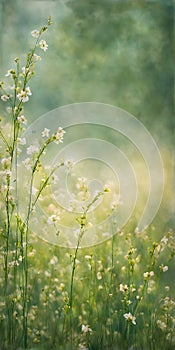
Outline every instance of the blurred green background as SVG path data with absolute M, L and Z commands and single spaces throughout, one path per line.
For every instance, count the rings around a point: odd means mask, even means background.
M 77 102 L 92 101 L 110 104 L 125 109 L 141 121 L 151 133 L 158 145 L 163 158 L 165 169 L 165 189 L 164 200 L 162 204 L 163 221 L 166 227 L 173 227 L 175 206 L 174 193 L 175 182 L 174 177 L 174 132 L 175 128 L 174 107 L 174 74 L 173 70 L 174 62 L 174 0 L 60 0 L 50 1 L 0 0 L 0 15 L 1 75 L 5 74 L 7 69 L 13 67 L 12 63 L 15 57 L 20 57 L 24 62 L 25 54 L 32 45 L 34 41 L 30 33 L 34 29 L 40 28 L 50 14 L 54 24 L 44 36 L 49 46 L 49 50 L 42 54 L 42 60 L 36 67 L 35 76 L 30 85 L 33 92 L 32 101 L 26 105 L 26 115 L 31 122 L 46 112 L 59 106 Z

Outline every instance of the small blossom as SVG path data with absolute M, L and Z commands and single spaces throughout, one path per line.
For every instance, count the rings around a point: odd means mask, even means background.
M 55 142 L 58 144 L 63 142 L 63 137 L 65 133 L 66 132 L 62 129 L 64 128 L 59 127 L 55 135 Z
M 92 256 L 90 255 L 85 255 L 85 259 L 87 260 L 91 260 L 92 258 Z
M 50 261 L 51 266 L 52 265 L 55 265 L 58 261 L 58 259 L 55 255 Z
M 48 216 L 47 222 L 50 226 L 51 225 L 60 220 L 60 217 L 57 215 L 54 214 L 52 215 L 49 217 Z
M 8 106 L 6 109 L 9 114 L 12 112 L 12 107 Z
M 162 272 L 164 272 L 168 271 L 168 266 L 164 265 L 166 266 L 163 265 L 160 265 L 159 267 Z
M 17 94 L 17 98 L 20 99 L 18 100 L 24 103 L 28 101 L 29 99 L 29 97 L 27 97 L 32 95 L 31 91 L 29 87 L 25 87 L 27 88 L 25 90 L 21 90 L 21 92 Z
M 40 33 L 39 30 L 33 29 L 35 30 L 31 31 L 31 35 L 35 38 L 38 38 Z
M 26 140 L 27 139 L 23 138 L 18 137 L 17 140 L 17 142 L 21 145 L 25 145 L 26 144 Z
M 88 326 L 90 325 L 86 325 L 82 324 L 82 328 L 81 328 L 83 333 L 92 333 L 92 329 Z
M 27 153 L 28 155 L 32 155 L 33 153 L 37 153 L 39 150 L 38 146 L 34 145 L 30 145 L 27 149 Z
M 7 168 L 10 164 L 10 160 L 11 162 L 10 158 L 2 158 L 1 163 L 4 168 Z
M 166 330 L 167 326 L 166 323 L 160 320 L 157 320 L 157 325 L 162 331 Z
M 6 102 L 9 98 L 10 97 L 6 95 L 2 95 L 1 98 L 2 101 Z
M 134 325 L 136 325 L 136 317 L 134 316 L 129 312 L 130 313 L 126 313 L 123 315 L 125 319 L 129 322 L 130 322 Z
M 45 52 L 48 48 L 48 46 L 45 40 L 42 39 L 39 43 L 40 48 Z
M 65 166 L 69 169 L 73 168 L 74 164 L 73 160 L 69 159 L 64 162 Z
M 8 77 L 10 76 L 11 78 L 15 73 L 16 72 L 12 69 L 9 69 L 6 74 L 5 76 Z
M 143 275 L 145 280 L 146 279 L 147 279 L 154 276 L 154 272 L 152 271 L 148 272 L 145 272 Z
M 40 56 L 35 53 L 34 52 L 34 57 L 35 61 L 40 61 L 41 60 L 41 56 Z
M 102 275 L 100 271 L 97 273 L 97 279 L 100 280 L 102 279 Z
M 20 115 L 22 116 L 18 116 L 17 119 L 20 123 L 25 124 L 27 124 L 27 120 L 24 115 Z
M 31 167 L 30 160 L 31 162 L 30 158 L 26 158 L 23 162 L 23 163 L 25 166 L 28 171 Z
M 32 94 L 32 93 L 29 86 L 25 88 L 25 90 L 27 94 L 27 95 L 31 96 Z
M 166 246 L 168 242 L 168 238 L 164 236 L 161 240 L 161 243 L 165 244 Z
M 28 102 L 29 98 L 26 92 L 27 91 L 23 91 L 23 90 L 18 94 L 17 95 L 17 99 L 18 97 L 19 101 L 24 102 L 22 103 Z
M 29 67 L 24 67 L 26 66 L 22 67 L 22 74 L 25 75 L 29 72 Z
M 120 292 L 124 293 L 128 291 L 128 287 L 127 284 L 120 284 L 119 288 Z
M 50 129 L 44 128 L 44 130 L 42 132 L 42 137 L 49 137 L 49 135 Z

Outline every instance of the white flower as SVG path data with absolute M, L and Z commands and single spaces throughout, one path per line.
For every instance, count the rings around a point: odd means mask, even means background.
M 6 109 L 9 114 L 12 112 L 12 107 L 8 106 Z
M 27 97 L 32 95 L 31 91 L 29 87 L 25 87 L 27 88 L 25 90 L 21 90 L 21 92 L 17 94 L 17 98 L 20 99 L 18 100 L 24 103 L 28 101 L 29 99 L 29 97 Z
M 32 94 L 32 93 L 29 86 L 25 88 L 25 93 L 26 91 L 27 95 L 31 96 Z
M 40 33 L 38 30 L 34 29 L 31 33 L 32 36 L 36 38 L 40 37 L 39 36 L 39 32 Z
M 64 162 L 65 166 L 69 169 L 73 168 L 74 164 L 73 160 L 69 159 Z
M 7 77 L 11 76 L 10 77 L 14 76 L 12 75 L 16 73 L 15 72 L 13 69 L 9 69 L 6 74 L 5 76 Z
M 129 322 L 130 322 L 134 325 L 136 325 L 136 317 L 134 316 L 129 312 L 130 313 L 126 313 L 123 315 L 125 319 Z
M 1 98 L 2 101 L 6 102 L 9 98 L 10 97 L 6 95 L 2 95 Z
M 78 181 L 76 185 L 77 189 L 83 190 L 85 188 L 86 190 L 87 186 L 87 184 L 86 186 L 88 179 L 85 177 L 78 177 Z
M 10 164 L 10 158 L 2 158 L 1 163 L 4 168 L 7 168 Z
M 52 265 L 55 265 L 58 261 L 58 259 L 55 255 L 50 261 L 51 266 Z
M 49 137 L 49 135 L 50 129 L 44 128 L 44 130 L 42 132 L 42 137 Z
M 17 119 L 20 123 L 25 124 L 27 124 L 27 120 L 24 115 L 20 115 L 22 116 L 18 116 Z
M 82 324 L 82 332 L 85 333 L 89 333 L 87 332 L 92 333 L 92 329 L 88 326 L 90 325 L 86 325 Z
M 128 291 L 128 287 L 127 284 L 120 284 L 119 288 L 120 292 L 124 293 Z
M 19 101 L 24 102 L 22 103 L 28 102 L 29 98 L 26 92 L 27 91 L 20 90 L 22 91 L 18 94 L 17 95 L 17 99 L 18 97 Z
M 146 279 L 147 279 L 154 276 L 154 272 L 152 271 L 148 272 L 145 272 L 143 275 L 145 280 Z
M 85 255 L 85 259 L 90 260 L 92 259 L 92 256 L 90 255 Z
M 39 43 L 40 48 L 45 52 L 48 48 L 48 46 L 45 40 L 42 39 Z
M 57 184 L 58 180 L 58 176 L 54 174 L 53 173 L 51 177 L 51 181 L 53 184 Z
M 25 166 L 28 171 L 31 167 L 31 164 L 30 163 L 31 159 L 30 158 L 26 158 L 23 162 L 23 163 Z
M 41 60 L 41 56 L 40 56 L 35 53 L 34 54 L 34 58 L 36 61 L 40 61 Z
M 22 67 L 22 74 L 25 75 L 27 75 L 25 74 L 29 72 L 29 67 L 24 67 L 26 66 Z
M 51 225 L 60 220 L 60 217 L 57 215 L 54 214 L 52 215 L 49 217 L 48 216 L 47 222 L 50 226 Z
M 55 142 L 58 144 L 63 142 L 63 137 L 65 133 L 65 132 L 62 127 L 59 127 L 55 135 Z
M 157 320 L 157 325 L 162 331 L 166 330 L 167 326 L 166 323 L 160 320 Z
M 25 145 L 26 144 L 26 140 L 27 139 L 23 138 L 18 137 L 17 140 L 17 142 L 21 145 Z
M 160 265 L 159 267 L 162 272 L 164 272 L 168 271 L 168 266 L 164 265 L 166 266 L 163 265 Z
M 102 279 L 102 275 L 100 271 L 97 273 L 97 279 L 100 280 Z
M 32 155 L 33 153 L 37 153 L 39 150 L 38 146 L 34 145 L 30 145 L 27 149 L 27 153 L 28 155 Z

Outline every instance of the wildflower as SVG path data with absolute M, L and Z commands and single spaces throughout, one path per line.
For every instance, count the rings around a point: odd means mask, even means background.
M 67 168 L 70 169 L 74 166 L 74 162 L 70 159 L 69 159 L 64 162 L 66 163 L 64 163 Z
M 168 239 L 165 235 L 161 240 L 160 244 L 161 243 L 164 243 L 162 244 L 167 245 L 168 241 Z
M 39 43 L 40 48 L 45 52 L 48 48 L 48 46 L 45 40 L 42 39 Z
M 30 95 L 31 97 L 32 93 L 29 86 L 25 88 L 25 91 L 29 97 Z
M 166 323 L 160 320 L 157 320 L 157 325 L 162 331 L 166 330 L 167 326 Z
M 85 259 L 90 260 L 92 259 L 92 256 L 90 255 L 85 255 Z
M 164 272 L 168 271 L 168 266 L 165 265 L 165 266 L 161 264 L 159 267 L 162 272 Z
M 87 186 L 86 188 L 87 178 L 85 177 L 78 177 L 78 181 L 76 185 L 77 189 L 79 189 L 83 190 L 85 188 L 86 190 Z
M 25 124 L 27 124 L 27 120 L 24 115 L 20 115 L 22 116 L 18 116 L 17 119 L 20 123 Z
M 120 292 L 124 293 L 128 291 L 128 287 L 127 284 L 120 284 L 119 288 Z
M 123 315 L 126 320 L 134 325 L 136 325 L 136 317 L 134 316 L 129 312 L 130 313 L 126 313 Z
M 63 142 L 63 137 L 65 133 L 65 132 L 62 127 L 59 127 L 56 133 L 54 138 L 56 143 L 58 144 Z
M 2 95 L 1 98 L 2 101 L 6 102 L 9 98 L 10 97 L 6 95 Z
M 27 153 L 28 155 L 32 155 L 33 153 L 37 153 L 39 150 L 38 146 L 34 145 L 30 145 L 27 149 Z
M 26 144 L 26 140 L 27 139 L 23 138 L 18 137 L 17 140 L 17 142 L 21 145 L 25 145 Z
M 92 329 L 88 326 L 90 325 L 86 325 L 82 324 L 82 332 L 85 333 L 92 333 Z
M 14 77 L 12 76 L 16 73 L 15 72 L 13 69 L 9 69 L 6 74 L 5 76 L 7 77 L 11 76 L 9 77 Z
M 58 259 L 55 255 L 50 261 L 51 266 L 52 265 L 55 265 L 58 261 Z
M 25 75 L 29 72 L 29 67 L 22 67 L 22 74 Z
M 52 215 L 49 217 L 48 216 L 47 222 L 50 226 L 51 225 L 60 220 L 60 217 L 58 215 L 54 214 Z
M 145 272 L 143 275 L 145 280 L 146 279 L 147 279 L 154 276 L 154 272 L 152 271 L 148 272 Z
M 27 88 L 25 90 L 21 90 L 21 92 L 17 94 L 17 98 L 20 99 L 18 100 L 24 103 L 28 101 L 29 99 L 29 97 L 27 97 L 32 95 L 31 91 L 29 87 L 25 87 Z
M 50 129 L 44 128 L 44 130 L 42 132 L 42 137 L 49 137 L 49 135 Z
M 35 53 L 34 52 L 34 57 L 35 61 L 40 61 L 41 60 L 41 56 L 40 56 Z
M 52 174 L 51 179 L 51 181 L 54 185 L 57 184 L 58 180 L 58 176 L 54 174 Z
M 35 38 L 38 38 L 40 33 L 38 30 L 34 29 L 35 30 L 31 31 L 31 35 Z
M 100 271 L 97 273 L 97 279 L 100 280 L 102 279 L 102 275 Z
M 12 111 L 12 107 L 8 106 L 6 109 L 8 114 L 9 112 L 9 115 Z
M 4 168 L 8 168 L 8 167 L 10 164 L 10 158 L 2 158 L 1 163 Z
M 31 162 L 30 158 L 26 158 L 23 162 L 23 163 L 25 166 L 28 171 L 31 167 L 30 160 Z

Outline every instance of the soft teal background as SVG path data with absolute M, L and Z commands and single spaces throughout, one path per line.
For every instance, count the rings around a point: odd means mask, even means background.
M 165 167 L 165 196 L 163 204 L 164 212 L 164 221 L 167 226 L 173 226 L 174 204 L 174 132 L 175 128 L 174 107 L 174 6 L 173 1 L 167 0 L 122 0 L 79 0 L 37 1 L 13 0 L 1 0 L 0 7 L 1 73 L 5 74 L 6 70 L 12 67 L 13 59 L 18 56 L 24 61 L 25 54 L 32 45 L 33 39 L 30 34 L 31 30 L 38 28 L 44 23 L 48 15 L 52 16 L 53 25 L 46 34 L 45 38 L 49 45 L 49 50 L 42 54 L 43 60 L 37 65 L 35 76 L 30 86 L 33 92 L 31 103 L 26 104 L 26 115 L 32 121 L 44 113 L 62 105 L 83 101 L 95 101 L 115 105 L 126 110 L 143 122 L 157 142 L 163 158 Z

